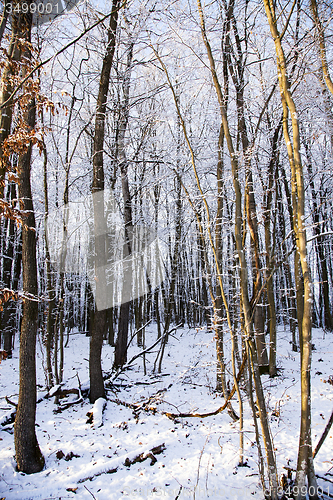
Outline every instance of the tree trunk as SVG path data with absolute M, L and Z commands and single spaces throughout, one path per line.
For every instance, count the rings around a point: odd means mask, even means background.
M 311 431 L 311 389 L 310 382 L 311 360 L 311 351 L 312 347 L 311 338 L 312 306 L 313 300 L 312 285 L 306 245 L 306 232 L 304 223 L 305 215 L 305 193 L 302 166 L 300 152 L 300 133 L 296 107 L 289 88 L 287 69 L 285 56 L 281 41 L 281 36 L 278 30 L 275 9 L 269 0 L 264 0 L 265 9 L 276 50 L 278 74 L 281 97 L 284 110 L 284 121 L 288 118 L 286 108 L 290 111 L 292 127 L 292 142 L 286 127 L 284 127 L 285 137 L 291 169 L 292 189 L 295 194 L 296 203 L 293 207 L 294 213 L 294 229 L 296 237 L 297 251 L 303 277 L 304 296 L 302 307 L 302 329 L 300 342 L 301 354 L 301 422 L 297 469 L 295 485 L 297 489 L 296 500 L 302 500 L 307 497 L 306 478 L 308 479 L 308 490 L 309 498 L 318 499 L 317 483 L 314 468 L 312 452 Z
M 333 94 L 333 83 L 329 72 L 329 68 L 326 55 L 326 48 L 325 39 L 324 28 L 318 13 L 317 0 L 311 0 L 310 5 L 314 23 L 315 24 L 318 36 L 319 48 L 320 57 L 322 65 L 323 76 L 328 89 Z
M 54 328 L 54 311 L 55 301 L 54 286 L 51 269 L 51 262 L 48 239 L 45 234 L 45 251 L 46 273 L 46 283 L 48 298 L 47 316 L 46 325 L 46 360 L 47 382 L 48 390 L 53 386 L 53 376 L 51 355 L 52 351 Z M 45 142 L 43 151 L 44 157 L 44 202 L 45 206 L 44 223 L 46 227 L 49 210 L 48 183 L 48 173 L 47 169 L 48 163 L 46 145 Z
M 120 0 L 113 0 L 108 33 L 108 43 L 105 56 L 104 56 L 99 85 L 99 90 L 96 107 L 95 130 L 93 149 L 93 182 L 92 187 L 94 210 L 95 254 L 96 298 L 98 294 L 103 295 L 103 289 L 106 290 L 106 279 L 103 267 L 106 263 L 106 251 L 105 247 L 106 229 L 106 225 L 104 215 L 104 182 L 103 153 L 105 130 L 105 121 L 106 105 L 110 80 L 111 69 L 115 50 L 118 15 Z M 90 400 L 93 404 L 98 398 L 105 397 L 104 383 L 102 374 L 101 357 L 102 348 L 106 327 L 106 309 L 97 309 L 92 326 L 90 345 L 89 367 L 90 381 Z
M 132 206 L 128 177 L 128 164 L 125 149 L 125 137 L 129 115 L 129 102 L 130 78 L 132 63 L 134 42 L 131 41 L 129 46 L 123 86 L 124 101 L 121 105 L 121 113 L 117 141 L 118 154 L 121 173 L 122 191 L 124 206 L 125 239 L 124 246 L 124 257 L 131 255 L 133 250 L 132 246 L 133 240 L 133 229 Z M 132 293 L 129 293 L 133 286 L 132 267 L 131 259 L 129 259 L 129 265 L 124 273 L 125 277 L 124 280 L 122 294 L 122 302 L 120 308 L 120 316 L 118 326 L 118 333 L 116 342 L 115 353 L 114 366 L 117 367 L 123 366 L 127 360 L 128 331 L 129 325 L 129 321 L 130 303 L 126 297 Z
M 223 149 L 224 141 L 224 135 L 223 128 L 221 125 L 219 134 L 218 149 L 217 180 L 217 209 L 215 233 L 215 243 L 218 262 L 222 270 L 222 259 L 223 255 L 222 238 L 223 199 L 223 187 L 224 181 L 223 177 L 224 171 Z M 220 392 L 223 391 L 225 397 L 226 395 L 225 364 L 224 357 L 223 321 L 223 304 L 221 287 L 217 279 L 216 290 L 216 304 L 217 326 L 216 344 L 217 362 L 217 377 L 216 390 Z
M 266 453 L 267 462 L 270 487 L 270 495 L 272 500 L 277 500 L 277 474 L 273 443 L 271 435 L 264 396 L 261 381 L 256 349 L 254 343 L 254 335 L 252 317 L 252 310 L 248 294 L 248 272 L 243 245 L 242 224 L 243 220 L 242 211 L 242 198 L 239 180 L 237 153 L 234 148 L 233 142 L 230 131 L 225 105 L 225 99 L 218 78 L 216 70 L 215 62 L 207 35 L 201 1 L 197 0 L 200 19 L 202 37 L 207 51 L 213 83 L 215 88 L 218 100 L 224 133 L 230 157 L 231 163 L 233 182 L 236 200 L 235 203 L 235 227 L 234 225 L 236 246 L 240 267 L 240 278 L 241 296 L 244 318 L 245 335 L 250 348 L 254 368 L 253 373 L 262 430 Z
M 276 359 L 276 349 L 277 345 L 276 336 L 276 313 L 274 291 L 273 281 L 274 265 L 274 259 L 273 255 L 274 251 L 274 234 L 273 237 L 273 246 L 272 243 L 272 236 L 271 225 L 273 192 L 274 176 L 274 172 L 277 166 L 279 156 L 278 145 L 280 142 L 280 134 L 282 126 L 282 122 L 281 121 L 275 129 L 272 141 L 272 155 L 269 163 L 268 172 L 268 183 L 266 186 L 266 192 L 264 196 L 265 202 L 264 224 L 266 253 L 266 266 L 267 270 L 266 285 L 269 310 L 269 325 L 270 343 L 269 366 L 269 373 L 271 377 L 277 376 Z
M 19 38 L 24 37 L 24 29 L 21 18 L 13 16 L 12 27 L 12 35 L 8 51 L 8 61 L 3 72 L 1 83 L 1 92 L 0 101 L 2 105 L 7 102 L 13 90 L 11 78 L 17 69 L 16 62 L 20 60 L 21 54 L 18 45 Z M 3 198 L 4 192 L 4 187 L 5 175 L 9 165 L 9 159 L 5 157 L 2 145 L 9 135 L 11 127 L 13 110 L 13 103 L 8 102 L 4 107 L 0 109 L 0 189 L 0 198 Z
M 37 441 L 35 429 L 36 403 L 36 362 L 35 358 L 36 346 L 36 338 L 38 322 L 38 305 L 37 298 L 38 290 L 36 252 L 35 220 L 32 199 L 30 174 L 31 170 L 31 162 L 32 144 L 30 143 L 26 152 L 20 155 L 18 165 L 19 187 L 19 196 L 23 204 L 26 215 L 22 232 L 23 291 L 25 295 L 23 301 L 23 312 L 20 341 L 20 376 L 19 397 L 14 432 L 16 459 L 18 470 L 27 473 L 34 473 L 42 470 L 45 462 Z M 34 130 L 36 113 L 35 100 L 31 100 L 23 114 L 23 118 L 29 131 Z M 25 39 L 30 42 L 31 36 L 32 14 L 21 15 L 17 22 L 21 23 L 21 27 Z M 30 51 L 27 47 L 24 52 L 26 60 L 32 60 Z M 28 91 L 25 85 L 23 90 Z
M 13 220 L 8 221 L 9 228 L 7 233 L 7 227 L 5 226 L 4 236 L 7 244 L 3 252 L 3 276 L 2 280 L 6 288 L 13 289 L 12 276 L 12 268 L 14 264 L 14 257 L 15 239 L 16 233 L 15 228 L 15 224 Z M 3 348 L 6 352 L 9 359 L 12 357 L 12 346 L 15 327 L 15 323 L 16 303 L 12 299 L 3 304 L 3 310 L 1 313 L 1 327 L 3 338 Z M 16 184 L 12 182 L 8 187 L 8 201 L 9 203 L 16 198 Z

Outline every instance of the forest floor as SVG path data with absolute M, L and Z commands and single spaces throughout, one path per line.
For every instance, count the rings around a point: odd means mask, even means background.
M 238 423 L 233 422 L 226 411 L 213 417 L 169 419 L 163 412 L 210 412 L 222 406 L 223 398 L 214 391 L 216 379 L 215 346 L 212 334 L 204 330 L 182 328 L 173 333 L 167 346 L 161 374 L 152 373 L 156 351 L 146 355 L 147 376 L 143 371 L 143 360 L 140 356 L 130 369 L 120 375 L 107 390 L 108 400 L 100 422 L 102 408 L 96 403 L 93 423 L 89 423 L 87 415 L 93 408 L 88 399 L 75 403 L 80 395 L 78 390 L 61 399 L 61 408 L 55 404 L 54 397 L 46 398 L 44 364 L 40 341 L 37 351 L 38 398 L 36 424 L 37 437 L 46 462 L 44 470 L 38 474 L 26 475 L 15 470 L 13 424 L 0 426 L 0 497 L 9 500 L 87 499 L 104 500 L 165 498 L 170 499 L 264 499 L 259 483 L 254 428 L 250 410 L 244 394 L 244 437 L 246 466 L 239 467 L 239 442 Z M 291 352 L 290 333 L 280 328 L 278 335 L 278 358 L 279 376 L 272 379 L 266 375 L 262 376 L 276 453 L 279 473 L 286 472 L 282 467 L 296 468 L 299 430 L 300 398 L 299 354 Z M 313 332 L 314 345 L 312 369 L 312 416 L 313 444 L 317 444 L 333 409 L 333 336 L 315 328 Z M 78 389 L 80 381 L 82 392 L 88 387 L 89 338 L 81 334 L 70 334 L 68 346 L 65 350 L 64 389 Z M 0 366 L 0 424 L 14 408 L 6 402 L 6 396 L 14 403 L 18 397 L 18 349 L 16 346 L 12 359 L 3 361 Z M 325 493 L 333 494 L 333 428 L 315 459 L 316 474 L 331 481 L 318 480 Z M 113 347 L 103 345 L 103 370 L 112 371 Z M 150 325 L 146 332 L 146 345 L 152 345 L 156 339 L 156 328 Z M 135 344 L 129 348 L 129 360 L 140 350 Z M 238 414 L 238 404 L 235 396 L 232 401 L 234 409 Z M 66 408 L 66 403 L 74 403 Z

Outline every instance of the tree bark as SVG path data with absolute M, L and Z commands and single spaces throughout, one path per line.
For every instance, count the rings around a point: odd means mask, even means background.
M 270 343 L 269 366 L 269 373 L 271 377 L 277 376 L 276 357 L 276 349 L 277 345 L 276 336 L 276 312 L 273 281 L 274 263 L 273 251 L 274 253 L 274 235 L 272 244 L 271 220 L 272 212 L 273 189 L 274 181 L 274 172 L 277 167 L 279 155 L 278 149 L 278 145 L 280 142 L 280 134 L 282 126 L 282 122 L 281 121 L 275 129 L 272 141 L 272 153 L 268 168 L 268 183 L 267 183 L 264 197 L 265 201 L 264 226 L 265 234 L 266 258 L 266 266 L 267 270 L 266 285 L 269 310 L 269 325 Z

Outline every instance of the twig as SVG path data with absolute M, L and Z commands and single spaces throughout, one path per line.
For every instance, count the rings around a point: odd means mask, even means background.
M 93 494 L 86 486 L 85 484 L 84 487 L 90 494 L 91 494 L 94 499 L 95 500 L 97 500 L 95 496 Z
M 131 337 L 127 345 L 127 349 L 126 347 L 127 351 L 132 341 L 135 337 L 139 333 L 143 330 L 151 323 L 152 319 L 150 319 L 147 323 L 134 332 L 134 333 Z
M 193 500 L 195 500 L 195 494 L 199 481 L 200 471 L 200 467 L 202 458 L 204 451 L 205 448 L 210 436 L 207 436 L 204 444 L 202 449 L 201 450 L 198 463 L 197 474 L 196 483 L 194 487 L 193 496 Z
M 183 488 L 182 484 L 181 486 L 180 484 L 180 488 L 178 493 L 176 497 L 175 496 L 175 500 L 178 500 L 180 496 L 181 492 Z
M 331 482 L 329 483 L 333 484 L 333 481 L 329 479 L 324 477 L 317 474 L 316 473 L 316 477 L 319 479 L 323 480 L 327 482 Z

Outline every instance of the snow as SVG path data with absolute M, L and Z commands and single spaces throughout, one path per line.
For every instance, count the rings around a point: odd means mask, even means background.
M 36 430 L 39 444 L 46 460 L 45 469 L 38 474 L 26 475 L 15 471 L 13 425 L 0 428 L 0 497 L 9 500 L 85 499 L 118 500 L 123 498 L 148 499 L 163 498 L 173 500 L 179 495 L 178 499 L 264 499 L 259 482 L 253 420 L 244 394 L 244 437 L 246 466 L 238 467 L 239 444 L 238 423 L 232 421 L 226 411 L 213 417 L 169 419 L 163 412 L 188 412 L 196 410 L 203 413 L 215 410 L 223 404 L 223 398 L 215 393 L 216 365 L 215 343 L 212 333 L 206 330 L 181 328 L 177 330 L 167 345 L 161 374 L 152 373 L 156 352 L 146 354 L 147 375 L 144 377 L 142 359 L 138 358 L 132 368 L 122 373 L 112 383 L 106 383 L 108 401 L 98 399 L 93 407 L 87 398 L 57 413 L 54 398 L 42 398 L 37 405 Z M 278 356 L 279 376 L 271 380 L 267 375 L 262 375 L 278 466 L 281 475 L 284 466 L 296 468 L 299 432 L 300 394 L 299 354 L 291 351 L 290 333 L 280 329 L 278 333 Z M 312 375 L 312 428 L 313 446 L 317 444 L 333 409 L 333 390 L 328 378 L 332 375 L 333 337 L 315 329 L 312 337 L 316 348 L 313 352 Z M 83 392 L 88 378 L 89 339 L 81 334 L 73 334 L 65 351 L 64 388 L 77 388 L 80 379 Z M 17 401 L 18 389 L 18 349 L 15 348 L 12 360 L 4 360 L 0 366 L 0 419 L 14 409 L 4 400 L 7 395 L 11 401 Z M 316 472 L 323 477 L 333 466 L 332 429 L 315 460 Z M 42 367 L 43 355 L 38 342 L 37 371 L 40 396 L 45 395 L 45 375 Z M 103 368 L 105 372 L 112 372 L 113 347 L 103 345 Z M 152 345 L 156 339 L 156 328 L 151 324 L 146 330 L 146 345 Z M 157 461 L 152 465 L 151 450 L 161 445 L 165 447 L 161 453 L 153 453 Z M 128 358 L 131 359 L 140 349 L 132 344 Z M 330 483 L 321 481 L 320 486 L 328 493 Z M 88 422 L 87 413 L 93 411 L 94 415 L 93 424 Z M 239 411 L 236 396 L 232 400 L 234 411 Z M 138 456 L 146 457 L 145 461 L 132 463 Z M 138 408 L 126 406 L 121 403 L 136 404 Z
M 93 415 L 93 426 L 97 428 L 102 426 L 103 424 L 103 412 L 106 406 L 106 401 L 104 398 L 100 398 L 95 401 L 92 411 Z

